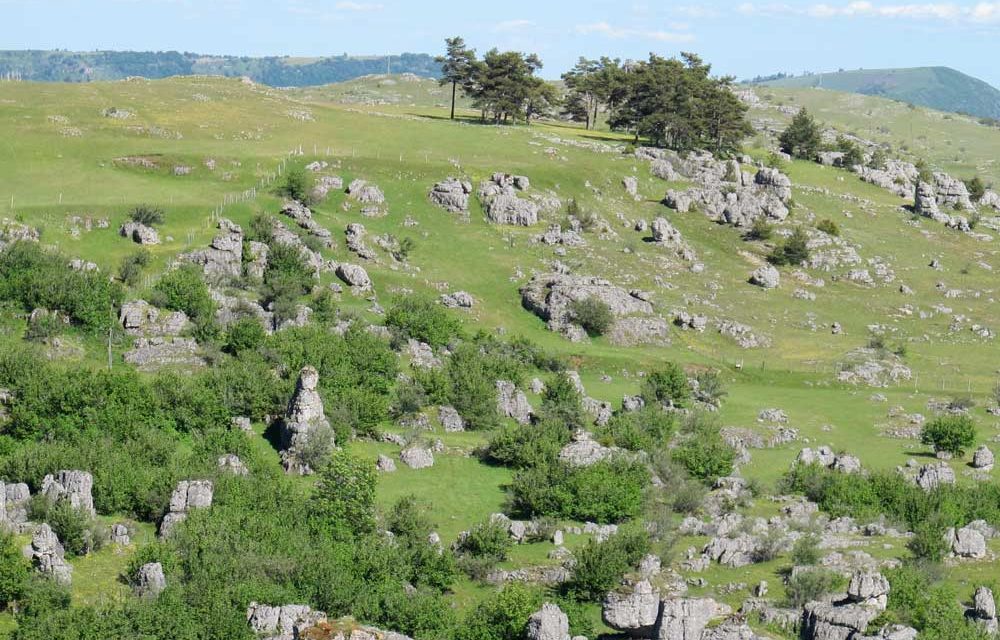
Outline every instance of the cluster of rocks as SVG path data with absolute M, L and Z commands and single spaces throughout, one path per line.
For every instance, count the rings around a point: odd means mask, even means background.
M 328 194 L 332 191 L 338 191 L 343 188 L 343 179 L 338 176 L 319 176 L 315 182 L 310 194 L 311 201 L 316 203 L 321 202 L 327 198 Z
M 304 640 L 308 638 L 322 638 L 328 640 L 413 640 L 402 634 L 362 625 L 349 618 L 329 620 L 325 612 L 315 610 L 305 604 L 289 604 L 276 606 L 251 602 L 246 611 L 247 624 L 251 631 L 262 640 Z M 540 638 L 536 640 L 550 640 Z
M 626 591 L 611 592 L 605 597 L 602 607 L 602 618 L 607 625 L 634 638 L 654 640 L 707 640 L 714 637 L 713 630 L 707 629 L 710 622 L 729 613 L 729 608 L 710 598 L 696 598 L 672 596 L 662 597 L 659 591 L 647 580 L 642 580 L 626 587 Z M 736 637 L 754 637 L 744 622 L 745 634 L 739 633 Z
M 375 261 L 377 257 L 374 251 L 365 244 L 364 239 L 367 232 L 363 224 L 357 223 L 349 223 L 345 229 L 345 239 L 347 248 L 350 252 L 354 253 L 364 260 Z
M 441 304 L 448 308 L 471 309 L 474 305 L 475 301 L 470 293 L 463 291 L 455 291 L 457 292 L 442 294 L 440 297 Z
M 361 179 L 354 179 L 347 188 L 346 193 L 354 199 L 363 204 L 382 205 L 385 201 L 384 193 L 378 186 Z
M 763 265 L 752 272 L 749 279 L 750 283 L 765 289 L 770 289 L 777 288 L 780 283 L 780 273 L 776 268 L 770 265 Z
M 847 454 L 837 454 L 828 446 L 821 446 L 814 449 L 810 447 L 802 448 L 796 458 L 796 463 L 806 465 L 817 465 L 845 473 L 853 473 L 860 472 L 862 468 L 860 460 L 855 456 Z
M 69 585 L 72 580 L 72 566 L 66 561 L 64 548 L 57 536 L 47 523 L 42 523 L 32 537 L 31 543 L 26 549 L 26 553 L 31 559 L 33 565 L 38 571 L 51 577 L 60 584 Z
M 723 336 L 733 340 L 739 347 L 746 349 L 765 348 L 771 345 L 770 338 L 756 333 L 751 326 L 734 320 L 726 319 L 717 319 L 715 323 L 719 333 Z
M 168 537 L 175 526 L 186 519 L 190 510 L 210 507 L 213 499 L 213 483 L 209 480 L 183 480 L 178 483 L 171 495 L 168 510 L 161 523 L 159 533 L 161 537 Z
M 122 237 L 131 239 L 132 241 L 141 245 L 155 245 L 160 243 L 158 232 L 154 228 L 138 222 L 132 221 L 128 221 L 120 226 L 119 233 Z
M 435 184 L 429 194 L 431 202 L 451 213 L 456 213 L 467 217 L 469 210 L 469 197 L 472 192 L 472 186 L 471 182 L 452 177 L 448 178 Z
M 215 281 L 239 278 L 243 272 L 243 243 L 244 237 L 242 228 L 228 219 L 220 219 L 218 225 L 219 232 L 213 239 L 209 247 L 205 249 L 200 249 L 181 255 L 179 259 L 199 265 L 208 279 Z
M 915 165 L 908 162 L 896 160 L 888 160 L 882 169 L 863 166 L 858 165 L 855 169 L 861 180 L 892 192 L 901 197 L 909 198 L 913 195 L 919 172 Z
M 311 235 L 319 239 L 325 246 L 330 247 L 333 243 L 332 234 L 330 230 L 320 225 L 312 216 L 312 211 L 302 203 L 297 201 L 290 201 L 285 203 L 281 210 L 282 214 L 294 220 L 299 227 L 306 230 Z
M 332 448 L 334 444 L 333 432 L 329 422 L 325 415 L 323 401 L 317 389 L 319 381 L 319 373 L 314 367 L 304 366 L 299 374 L 295 391 L 288 405 L 286 412 L 279 425 L 280 443 L 282 464 L 286 472 L 302 475 L 312 474 L 312 470 L 306 459 L 310 457 L 311 449 L 317 447 Z
M 132 348 L 124 354 L 124 362 L 135 365 L 140 371 L 153 371 L 164 367 L 197 368 L 205 365 L 205 361 L 200 354 L 200 349 L 197 342 L 194 338 L 184 337 L 154 336 L 137 338 L 133 343 Z
M 90 473 L 77 470 L 63 470 L 53 474 L 47 474 L 42 480 L 41 493 L 53 503 L 65 500 L 70 506 L 83 514 L 92 517 L 96 515 L 92 495 L 93 479 Z
M 564 229 L 561 224 L 557 223 L 550 224 L 545 233 L 533 237 L 532 242 L 553 246 L 565 246 L 574 247 L 585 246 L 586 242 L 582 236 L 582 224 L 575 218 L 571 217 L 570 220 L 571 225 L 569 229 Z M 559 249 L 556 253 L 563 252 L 565 250 Z
M 539 205 L 531 200 L 519 197 L 518 192 L 529 190 L 530 182 L 526 176 L 515 176 L 504 173 L 494 173 L 489 180 L 481 182 L 478 192 L 488 222 L 495 224 L 504 224 L 522 226 L 532 226 L 538 222 Z
M 807 640 L 853 640 L 865 636 L 868 626 L 886 607 L 890 586 L 888 580 L 878 572 L 859 572 L 852 576 L 846 596 L 835 598 L 831 601 L 814 601 L 805 605 L 802 621 L 802 639 Z M 911 639 L 916 635 L 915 630 Z
M 607 447 L 594 440 L 591 434 L 582 430 L 578 430 L 573 435 L 571 441 L 559 451 L 558 459 L 571 466 L 589 466 L 617 455 L 623 455 L 625 451 L 617 447 Z
M 681 234 L 669 221 L 662 217 L 656 217 L 650 225 L 651 229 L 653 242 L 660 245 L 671 249 L 680 257 L 685 260 L 691 262 L 695 261 L 697 257 L 694 251 L 683 238 Z
M 901 381 L 910 380 L 913 372 L 895 356 L 891 354 L 881 354 L 876 349 L 862 348 L 850 354 L 848 362 L 843 363 L 837 377 L 838 381 L 855 385 L 864 385 L 877 388 L 886 388 Z
M 164 311 L 141 299 L 123 303 L 121 308 L 119 320 L 126 333 L 133 336 L 178 336 L 189 327 L 189 321 L 185 313 L 181 311 Z
M 560 333 L 574 341 L 583 341 L 587 336 L 585 330 L 574 321 L 573 305 L 586 300 L 596 300 L 608 306 L 615 319 L 608 338 L 618 344 L 662 343 L 669 340 L 669 323 L 662 318 L 653 315 L 653 306 L 641 292 L 625 290 L 602 278 L 555 273 L 537 274 L 520 289 L 523 306 L 547 322 L 549 329 Z

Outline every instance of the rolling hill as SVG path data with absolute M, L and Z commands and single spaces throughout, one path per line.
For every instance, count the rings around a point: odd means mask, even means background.
M 767 80 L 760 83 L 768 86 L 786 88 L 819 88 L 889 98 L 895 100 L 936 109 L 995 119 L 1000 118 L 1000 91 L 983 81 L 947 67 L 920 67 L 914 68 L 845 71 Z
M 344 81 L 374 73 L 384 73 L 388 67 L 395 73 L 410 73 L 421 76 L 437 76 L 439 67 L 431 55 L 406 53 L 390 56 L 338 56 L 310 58 L 214 56 L 175 51 L 157 52 L 112 51 L 78 52 L 37 50 L 21 51 L 0 51 L 0 77 L 16 77 L 24 80 L 50 82 L 83 82 L 121 79 L 132 76 L 159 79 L 172 76 L 199 75 L 235 77 L 246 76 L 257 82 L 274 86 L 312 86 Z

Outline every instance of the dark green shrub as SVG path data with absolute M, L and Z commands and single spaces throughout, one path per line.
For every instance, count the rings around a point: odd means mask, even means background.
M 542 402 L 537 415 L 542 420 L 550 420 L 562 423 L 570 430 L 583 428 L 586 422 L 586 418 L 582 403 L 582 396 L 569 376 L 563 372 L 549 379 L 542 394 Z
M 236 355 L 245 351 L 256 351 L 266 342 L 267 334 L 259 319 L 252 317 L 243 317 L 230 324 L 226 330 L 224 348 L 227 352 Z
M 591 540 L 575 554 L 575 562 L 570 580 L 564 585 L 565 593 L 578 600 L 589 601 L 600 601 L 621 579 L 622 575 L 633 569 L 650 550 L 650 542 L 648 534 L 642 530 L 625 529 L 601 542 Z
M 802 536 L 794 543 L 791 554 L 792 563 L 799 566 L 810 565 L 818 564 L 821 554 L 819 547 L 819 537 L 811 533 Z
M 356 457 L 341 449 L 333 453 L 319 472 L 319 478 L 312 496 L 312 514 L 322 529 L 335 535 L 344 532 L 357 536 L 372 532 L 375 528 L 375 496 L 377 473 L 373 463 Z
M 604 523 L 616 523 L 636 516 L 642 511 L 643 493 L 649 481 L 649 472 L 643 464 L 625 459 L 610 459 L 583 467 L 573 467 L 557 462 L 525 469 L 516 474 L 510 486 L 511 502 L 515 510 L 527 516 L 544 515 Z
M 315 182 L 313 174 L 301 166 L 291 166 L 286 169 L 285 174 L 277 190 L 279 195 L 307 204 L 309 204 L 311 197 L 311 193 Z
M 5 533 L 0 533 L 0 610 L 6 609 L 13 603 L 19 600 L 25 592 L 30 575 L 30 565 L 24 557 L 16 544 L 12 535 Z
M 935 451 L 945 452 L 958 456 L 964 455 L 965 449 L 974 444 L 976 433 L 975 424 L 971 417 L 964 415 L 949 415 L 936 418 L 924 426 L 921 435 L 921 443 L 933 446 Z
M 397 299 L 387 312 L 385 320 L 386 325 L 404 339 L 414 339 L 429 344 L 433 347 L 445 346 L 461 333 L 461 323 L 443 307 L 428 297 L 410 295 Z
M 641 451 L 652 452 L 666 445 L 675 431 L 676 421 L 674 415 L 655 407 L 648 406 L 636 412 L 618 412 L 602 427 L 597 427 L 595 433 L 599 440 L 606 444 L 620 447 L 632 451 Z
M 121 259 L 118 270 L 118 279 L 128 286 L 133 287 L 137 285 L 142 274 L 142 270 L 149 265 L 152 259 L 151 253 L 146 249 L 141 249 Z
M 486 459 L 508 466 L 520 469 L 546 465 L 555 460 L 562 447 L 570 441 L 571 432 L 559 421 L 543 420 L 536 424 L 522 425 L 505 425 L 494 431 L 485 452 Z
M 810 251 L 808 247 L 808 237 L 800 227 L 797 227 L 794 232 L 772 251 L 768 256 L 768 261 L 778 266 L 785 265 L 792 265 L 796 266 L 808 260 L 810 255 Z
M 593 297 L 573 301 L 570 305 L 570 316 L 573 322 L 581 326 L 592 337 L 603 335 L 609 331 L 614 323 L 614 315 L 607 303 Z
M 762 241 L 770 239 L 773 234 L 773 227 L 766 217 L 762 216 L 755 219 L 750 228 L 745 235 L 745 239 L 753 241 Z
M 845 579 L 837 573 L 826 569 L 815 568 L 806 571 L 802 571 L 789 578 L 785 588 L 787 604 L 793 608 L 800 609 L 808 602 L 819 599 L 826 595 L 837 592 L 845 586 Z
M 824 218 L 815 225 L 817 229 L 831 236 L 840 236 L 840 231 L 839 227 L 833 219 Z
M 641 389 L 641 395 L 647 406 L 655 407 L 685 407 L 690 397 L 691 393 L 686 374 L 682 367 L 672 362 L 667 362 L 663 367 L 648 374 Z
M 798 158 L 813 160 L 819 150 L 822 140 L 819 126 L 805 108 L 802 108 L 794 117 L 791 123 L 779 137 L 779 141 L 782 151 Z
M 132 221 L 149 226 L 163 224 L 165 217 L 164 209 L 146 204 L 141 204 L 132 208 L 129 213 L 129 217 Z
M 154 287 L 152 301 L 155 305 L 175 311 L 182 311 L 195 321 L 211 318 L 215 306 L 198 267 L 192 264 L 187 264 L 164 274 Z
M 690 475 L 710 485 L 718 478 L 731 475 L 736 452 L 722 439 L 718 426 L 711 421 L 695 416 L 686 427 L 689 433 L 685 439 L 673 452 L 673 458 L 684 466 Z

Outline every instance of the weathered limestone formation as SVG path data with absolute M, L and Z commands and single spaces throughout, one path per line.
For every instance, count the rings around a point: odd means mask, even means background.
M 186 519 L 190 509 L 210 508 L 213 498 L 213 483 L 209 480 L 181 480 L 172 493 L 167 514 L 163 518 L 160 528 L 160 537 L 167 537 L 176 525 Z
M 136 300 L 123 303 L 120 314 L 119 319 L 127 334 L 135 336 L 178 336 L 189 326 L 187 315 L 180 311 L 170 312 L 161 310 L 144 300 Z
M 166 587 L 166 581 L 162 566 L 159 562 L 145 564 L 140 567 L 137 574 L 134 589 L 137 596 L 154 598 L 160 594 Z
M 307 447 L 321 445 L 333 447 L 333 432 L 325 415 L 323 403 L 317 388 L 319 380 L 319 375 L 316 369 L 307 365 L 300 372 L 295 391 L 280 426 L 280 440 L 282 463 L 287 472 L 303 475 L 312 474 L 312 470 L 305 458 Z
M 34 534 L 28 550 L 33 564 L 37 570 L 50 576 L 60 584 L 69 585 L 72 580 L 72 566 L 66 562 L 64 548 L 48 524 L 43 523 Z
M 155 245 L 160 243 L 158 232 L 154 228 L 138 222 L 130 221 L 123 224 L 119 229 L 119 233 L 122 237 L 129 238 L 134 242 L 143 245 Z
M 472 192 L 472 186 L 470 182 L 457 179 L 453 177 L 448 178 L 434 185 L 429 195 L 430 199 L 433 203 L 449 212 L 467 215 L 469 208 L 469 197 Z
M 496 224 L 505 224 L 523 226 L 531 226 L 537 223 L 539 207 L 536 202 L 518 197 L 517 192 L 527 190 L 530 186 L 529 180 L 523 176 L 514 176 L 502 173 L 494 173 L 490 180 L 481 183 L 478 194 L 486 215 L 487 221 Z
M 498 380 L 496 381 L 497 399 L 497 407 L 500 414 L 514 419 L 521 424 L 528 424 L 533 414 L 533 410 L 523 392 L 516 388 L 513 382 Z
M 241 277 L 243 269 L 242 261 L 243 251 L 243 232 L 240 226 L 227 219 L 220 219 L 218 224 L 219 232 L 213 239 L 209 247 L 184 254 L 180 258 L 201 266 L 204 273 L 210 280 L 222 280 Z
M 96 516 L 92 495 L 93 479 L 90 472 L 63 470 L 54 475 L 48 474 L 43 478 L 41 493 L 53 502 L 67 500 L 73 508 L 91 517 Z
M 568 618 L 556 604 L 545 603 L 540 610 L 531 615 L 527 623 L 525 634 L 528 640 L 570 640 Z

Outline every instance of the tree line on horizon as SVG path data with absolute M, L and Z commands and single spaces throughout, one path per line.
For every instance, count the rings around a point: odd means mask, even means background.
M 442 67 L 439 83 L 452 86 L 451 119 L 455 119 L 455 104 L 458 91 L 472 100 L 473 107 L 480 111 L 480 121 L 501 124 L 530 121 L 545 116 L 558 116 L 582 123 L 587 130 L 597 128 L 602 113 L 611 130 L 633 133 L 636 143 L 643 139 L 654 145 L 684 151 L 702 148 L 726 155 L 738 150 L 743 139 L 753 132 L 746 116 L 747 108 L 732 91 L 735 78 L 711 76 L 711 66 L 694 53 L 682 53 L 680 58 L 666 58 L 652 53 L 645 61 L 625 61 L 604 57 L 594 60 L 581 57 L 575 66 L 561 76 L 566 90 L 561 95 L 556 86 L 535 75 L 544 66 L 537 54 L 491 49 L 480 59 L 460 36 L 445 39 L 446 52 L 435 59 Z

